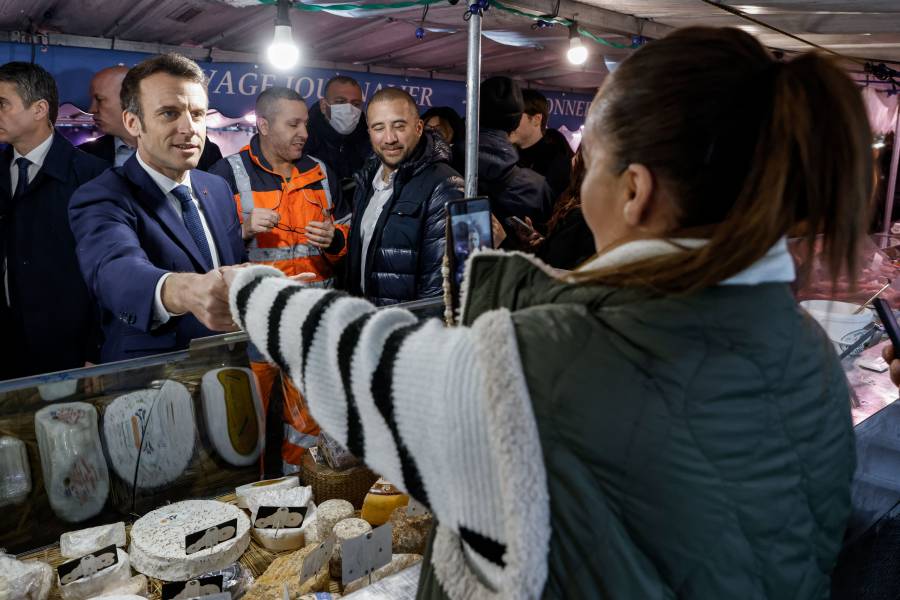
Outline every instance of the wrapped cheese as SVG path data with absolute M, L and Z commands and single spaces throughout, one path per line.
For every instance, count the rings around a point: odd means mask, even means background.
M 47 600 L 53 583 L 53 569 L 47 564 L 36 561 L 19 561 L 8 555 L 0 554 L 0 572 L 5 583 L 5 589 L 6 599 L 0 596 L 1 600 Z M 4 586 L 0 585 L 0 591 Z
M 361 519 L 354 518 L 350 518 L 342 521 L 335 525 L 333 529 L 333 533 L 335 537 L 335 549 L 330 564 L 330 573 L 332 578 L 340 580 L 342 573 L 342 542 L 359 537 L 372 531 L 372 526 L 367 522 Z
M 24 442 L 12 436 L 0 436 L 0 507 L 10 504 L 18 504 L 26 499 L 32 488 L 28 457 Z
M 104 556 L 95 557 L 91 555 L 84 557 L 83 562 L 90 563 L 90 570 L 93 574 L 86 577 L 69 582 L 67 578 L 76 574 L 77 570 L 70 575 L 61 579 L 59 588 L 62 600 L 84 600 L 101 593 L 106 589 L 114 588 L 129 581 L 131 577 L 130 562 L 128 554 L 122 550 L 117 548 L 116 550 L 118 561 L 113 565 L 111 559 L 104 563 Z
M 60 538 L 60 554 L 67 559 L 74 559 L 112 545 L 123 548 L 126 544 L 126 533 L 124 521 L 117 523 L 63 533 Z
M 394 509 L 407 505 L 410 498 L 392 484 L 383 479 L 378 479 L 367 494 L 363 503 L 361 517 L 375 527 L 382 525 L 389 520 Z

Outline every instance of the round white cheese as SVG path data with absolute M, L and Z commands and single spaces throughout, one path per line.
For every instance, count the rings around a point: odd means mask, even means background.
M 364 535 L 372 531 L 372 526 L 366 521 L 356 518 L 348 518 L 334 525 L 333 532 L 336 540 L 335 547 L 330 563 L 330 571 L 332 578 L 340 580 L 342 572 L 342 542 Z
M 93 405 L 79 402 L 52 405 L 38 411 L 35 415 L 35 428 L 40 454 L 44 483 L 52 509 L 63 520 L 74 522 L 85 520 L 99 513 L 105 504 L 109 489 L 109 476 L 97 428 L 97 412 Z
M 241 508 L 248 508 L 248 503 L 251 496 L 264 492 L 272 490 L 285 490 L 299 487 L 299 478 L 296 476 L 289 476 L 276 479 L 264 480 L 240 486 L 235 491 L 237 499 L 237 506 Z
M 132 564 L 135 570 L 148 576 L 166 581 L 186 581 L 208 572 L 223 569 L 238 560 L 250 544 L 250 523 L 243 511 L 232 505 L 210 500 L 188 500 L 159 508 L 138 519 L 132 527 L 130 551 Z M 215 526 L 231 519 L 237 519 L 237 530 L 234 538 L 192 554 L 185 554 L 185 537 L 189 534 Z
M 124 547 L 126 543 L 126 532 L 124 522 L 117 523 L 63 533 L 60 538 L 60 552 L 63 557 L 71 559 L 80 557 L 111 545 L 119 547 Z
M 82 600 L 98 594 L 104 590 L 126 583 L 131 577 L 129 555 L 124 551 L 117 548 L 118 562 L 114 565 L 103 568 L 109 562 L 104 562 L 105 556 L 96 557 L 89 555 L 83 561 L 92 574 L 84 578 L 68 582 L 67 578 L 76 576 L 77 569 L 65 578 L 61 578 L 59 589 L 63 600 Z
M 322 503 L 318 507 L 316 512 L 317 526 L 317 536 L 318 540 L 325 540 L 330 536 L 335 525 L 342 520 L 352 517 L 354 513 L 353 505 L 349 501 L 338 499 L 333 499 Z
M 307 507 L 307 512 L 300 527 L 295 527 L 278 529 L 254 527 L 252 534 L 255 540 L 264 547 L 274 551 L 295 550 L 304 546 L 308 522 L 315 512 L 315 506 L 312 501 L 312 487 L 307 486 L 281 490 L 268 490 L 250 496 L 248 500 L 248 507 L 251 512 L 251 519 L 255 524 L 259 507 L 265 506 L 280 507 Z
M 305 533 L 301 528 L 291 529 L 268 529 L 252 528 L 252 535 L 255 541 L 265 548 L 274 551 L 279 551 L 296 550 L 304 546 L 305 537 Z
M 158 488 L 174 481 L 184 473 L 193 455 L 196 443 L 196 428 L 193 404 L 190 393 L 182 384 L 169 380 L 164 380 L 158 389 L 139 390 L 116 398 L 105 410 L 103 420 L 103 435 L 112 466 L 118 476 L 130 486 L 136 481 L 136 487 L 140 489 Z
M 25 444 L 17 438 L 10 436 L 0 436 L 0 507 L 10 504 L 17 504 L 26 499 L 32 488 L 28 458 Z
M 254 373 L 249 368 L 240 368 L 228 367 L 207 372 L 202 378 L 201 393 L 206 429 L 214 448 L 225 461 L 234 466 L 249 466 L 258 459 L 264 443 L 263 409 L 257 381 Z

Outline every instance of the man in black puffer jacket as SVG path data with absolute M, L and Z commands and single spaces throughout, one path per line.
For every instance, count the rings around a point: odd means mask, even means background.
M 442 296 L 442 263 L 445 252 L 445 203 L 464 197 L 463 179 L 450 165 L 450 148 L 439 136 L 423 132 L 424 127 L 412 97 L 400 88 L 386 88 L 373 95 L 367 110 L 370 137 L 375 155 L 356 176 L 357 182 L 349 240 L 346 285 L 351 294 L 366 297 L 378 306 Z

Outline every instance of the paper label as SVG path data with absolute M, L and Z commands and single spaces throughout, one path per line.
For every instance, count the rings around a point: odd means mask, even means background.
M 334 550 L 335 542 L 334 536 L 330 536 L 305 558 L 302 565 L 300 576 L 301 583 L 305 582 L 319 572 L 331 558 Z
M 162 583 L 162 600 L 187 600 L 195 598 L 203 598 L 207 599 L 211 597 L 222 593 L 223 583 L 223 575 L 214 575 L 216 576 L 203 577 L 185 582 Z
M 429 514 L 428 510 L 425 506 L 414 499 L 410 498 L 406 511 L 407 516 L 413 517 L 416 516 L 420 516 Z
M 237 530 L 237 519 L 235 518 L 199 531 L 189 534 L 185 538 L 185 554 L 188 555 L 208 549 L 225 542 L 235 537 Z
M 115 545 L 111 545 L 73 560 L 65 562 L 57 567 L 57 572 L 59 579 L 60 585 L 67 585 L 84 578 L 89 577 L 101 571 L 112 567 L 118 563 L 118 557 Z
M 352 539 L 344 541 L 341 545 L 342 581 L 345 585 L 355 580 L 369 575 L 378 569 L 389 564 L 392 559 L 392 523 L 387 523 L 370 532 Z
M 260 506 L 257 511 L 253 526 L 260 529 L 286 529 L 299 528 L 303 522 L 307 511 L 307 507 L 290 507 Z

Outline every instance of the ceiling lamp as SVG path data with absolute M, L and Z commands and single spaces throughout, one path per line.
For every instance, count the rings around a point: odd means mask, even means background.
M 278 0 L 276 20 L 273 39 L 267 50 L 268 61 L 278 70 L 287 70 L 293 68 L 299 63 L 300 51 L 293 38 L 289 12 L 292 0 Z
M 588 51 L 577 32 L 577 25 L 572 25 L 569 30 L 569 48 L 567 54 L 568 61 L 575 65 L 581 65 L 586 62 L 588 55 Z

